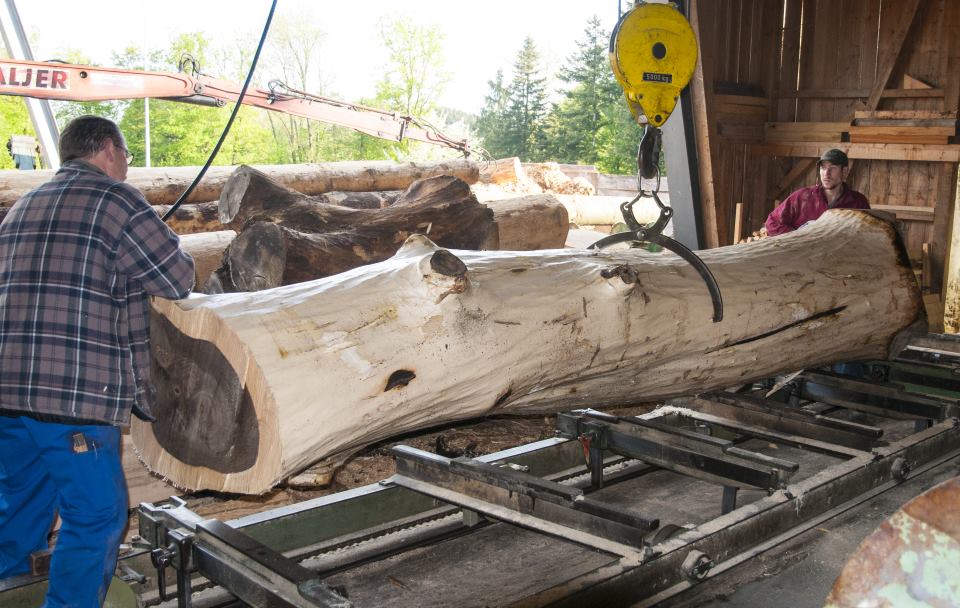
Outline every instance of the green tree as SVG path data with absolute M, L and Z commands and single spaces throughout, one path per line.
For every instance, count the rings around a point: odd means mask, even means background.
M 489 92 L 484 99 L 484 103 L 476 123 L 476 130 L 483 146 L 490 155 L 496 158 L 502 158 L 511 156 L 513 151 L 506 137 L 506 117 L 509 95 L 504 82 L 503 69 L 497 71 L 494 80 L 488 81 Z
M 543 74 L 540 64 L 540 56 L 532 38 L 527 36 L 514 64 L 514 74 L 508 90 L 508 96 L 504 119 L 506 145 L 513 150 L 512 155 L 527 161 L 540 161 L 546 159 L 546 134 L 544 130 L 544 121 L 547 111 L 546 79 Z
M 600 19 L 594 15 L 589 21 L 582 38 L 577 44 L 577 50 L 567 59 L 567 63 L 559 70 L 558 78 L 570 87 L 563 93 L 563 99 L 551 111 L 550 148 L 551 155 L 556 161 L 595 164 L 598 159 L 598 137 L 603 121 L 605 108 L 623 95 L 613 76 L 609 64 L 607 46 L 608 34 L 602 29 Z
M 558 73 L 558 78 L 568 85 L 559 103 L 554 106 L 547 121 L 550 155 L 556 161 L 597 165 L 601 171 L 613 173 L 634 173 L 636 152 L 641 130 L 629 113 L 622 89 L 615 79 L 609 64 L 607 48 L 608 33 L 603 30 L 599 19 L 595 16 L 589 20 L 582 39 L 578 41 L 577 48 Z
M 387 65 L 382 77 L 376 84 L 376 95 L 371 104 L 376 108 L 391 111 L 427 122 L 437 119 L 438 101 L 450 79 L 450 74 L 445 67 L 443 55 L 444 35 L 438 26 L 421 25 L 404 16 L 390 16 L 379 23 L 380 36 L 387 51 Z M 429 155 L 435 151 L 424 149 L 424 144 L 408 141 L 398 143 L 382 140 L 375 142 L 365 142 L 367 149 L 380 157 L 394 158 Z
M 232 106 L 217 108 L 185 103 L 151 99 L 150 104 L 151 150 L 151 165 L 156 166 L 199 165 L 205 163 L 220 137 L 232 111 Z M 276 149 L 261 117 L 262 111 L 247 107 L 242 107 L 225 141 L 213 163 L 220 165 L 230 164 L 276 162 Z M 151 53 L 149 60 L 150 69 L 162 71 L 176 71 L 182 67 L 190 75 L 196 70 L 205 75 L 235 81 L 234 74 L 210 73 L 207 62 L 209 57 L 221 57 L 220 64 L 213 63 L 214 69 L 239 69 L 240 62 L 224 60 L 227 51 L 215 49 L 202 33 L 180 35 L 168 49 Z M 135 156 L 134 165 L 144 165 L 146 149 L 144 100 L 138 99 L 127 102 L 123 107 L 119 123 L 127 139 L 128 147 Z M 144 67 L 142 52 L 136 48 L 129 48 L 114 56 L 114 65 L 141 71 Z
M 597 159 L 596 164 L 600 172 L 611 174 L 631 175 L 637 173 L 637 166 L 636 162 L 637 150 L 642 132 L 636 121 L 629 111 L 625 97 L 621 95 L 620 99 L 604 108 L 602 121 L 597 136 Z M 661 156 L 661 170 L 662 166 L 663 156 Z

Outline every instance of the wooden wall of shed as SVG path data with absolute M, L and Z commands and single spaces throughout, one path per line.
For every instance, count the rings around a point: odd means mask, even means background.
M 708 247 L 733 243 L 736 205 L 742 202 L 743 237 L 760 228 L 775 203 L 800 186 L 816 184 L 815 157 L 830 146 L 844 148 L 852 159 L 849 183 L 878 207 L 911 207 L 897 210 L 904 223 L 910 257 L 919 266 L 928 251 L 924 282 L 929 291 L 940 292 L 960 157 L 955 135 L 947 145 L 893 143 L 851 144 L 846 131 L 859 110 L 924 110 L 956 113 L 960 102 L 960 3 L 955 0 L 692 0 L 691 20 L 700 42 L 700 60 L 693 84 L 694 111 L 701 148 L 701 176 Z M 930 88 L 906 89 L 903 83 L 912 77 Z

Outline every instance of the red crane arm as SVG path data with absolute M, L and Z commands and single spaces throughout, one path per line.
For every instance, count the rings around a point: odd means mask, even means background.
M 53 100 L 76 101 L 92 101 L 155 98 L 222 106 L 239 98 L 241 87 L 234 83 L 201 75 L 195 76 L 179 73 L 118 69 L 53 62 L 42 62 L 1 59 L 0 64 L 0 95 L 14 95 Z M 453 148 L 466 154 L 470 152 L 467 140 L 455 140 L 418 122 L 415 118 L 294 90 L 274 80 L 269 90 L 249 88 L 242 100 L 243 104 L 345 127 L 379 138 L 395 141 L 410 139 Z

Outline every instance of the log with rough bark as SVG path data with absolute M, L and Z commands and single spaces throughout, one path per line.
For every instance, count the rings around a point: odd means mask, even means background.
M 458 159 L 428 163 L 414 162 L 397 163 L 390 161 L 348 161 L 312 164 L 280 165 L 261 165 L 256 167 L 288 188 L 310 195 L 336 191 L 376 191 L 403 190 L 416 180 L 439 175 L 453 175 L 471 184 L 478 182 L 480 171 L 480 163 L 468 160 Z M 200 167 L 175 167 L 151 168 L 131 167 L 126 181 L 138 188 L 152 205 L 173 204 L 199 174 Z M 29 171 L 12 171 L 0 171 L 0 206 L 9 206 L 29 191 L 52 178 L 55 172 L 51 170 Z M 224 185 L 236 167 L 232 166 L 215 166 L 210 168 L 186 202 L 193 203 L 216 201 Z
M 181 247 L 193 257 L 195 264 L 195 284 L 194 291 L 200 292 L 204 290 L 207 280 L 215 270 L 221 266 L 224 254 L 227 248 L 237 235 L 233 230 L 219 231 L 180 235 Z
M 514 198 L 488 201 L 483 204 L 493 210 L 498 229 L 499 249 L 522 251 L 542 249 L 564 248 L 569 227 L 567 209 L 551 194 L 538 194 Z
M 182 235 L 218 231 L 225 229 L 218 219 L 218 202 L 206 202 L 208 203 L 188 204 L 181 205 L 166 222 L 176 233 Z M 154 210 L 162 217 L 167 213 L 172 205 L 155 205 Z
M 387 207 L 393 204 L 402 192 L 398 191 L 376 191 L 374 192 L 333 192 L 317 195 L 316 199 L 321 202 L 357 209 L 378 209 Z
M 158 389 L 155 425 L 134 421 L 133 436 L 144 462 L 183 488 L 261 493 L 317 460 L 336 465 L 361 447 L 408 431 L 491 414 L 553 412 L 582 407 L 611 407 L 729 387 L 780 372 L 842 361 L 889 356 L 909 335 L 926 329 L 921 297 L 904 249 L 893 226 L 863 211 L 833 210 L 803 230 L 753 243 L 700 252 L 717 279 L 724 298 L 724 320 L 714 325 L 708 291 L 694 269 L 674 255 L 634 249 L 598 251 L 551 250 L 528 253 L 447 251 L 416 235 L 391 259 L 323 279 L 264 291 L 154 302 L 152 378 Z
M 385 209 L 354 209 L 322 203 L 313 198 L 283 187 L 252 167 L 240 167 L 225 188 L 220 201 L 220 218 L 226 224 L 237 228 L 239 235 L 231 245 L 208 291 L 252 291 L 316 279 L 386 259 L 394 254 L 411 234 L 422 233 L 444 246 L 462 249 L 497 249 L 498 231 L 492 211 L 478 202 L 465 182 L 449 175 L 416 181 Z

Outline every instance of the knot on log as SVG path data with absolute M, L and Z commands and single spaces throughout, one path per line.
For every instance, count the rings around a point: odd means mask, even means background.
M 433 271 L 445 276 L 458 277 L 465 275 L 467 268 L 462 260 L 447 250 L 443 249 L 439 249 L 430 257 L 430 266 Z
M 623 264 L 601 270 L 601 276 L 605 279 L 610 279 L 614 277 L 620 277 L 625 284 L 635 284 L 639 282 L 638 274 L 636 272 L 630 265 Z

